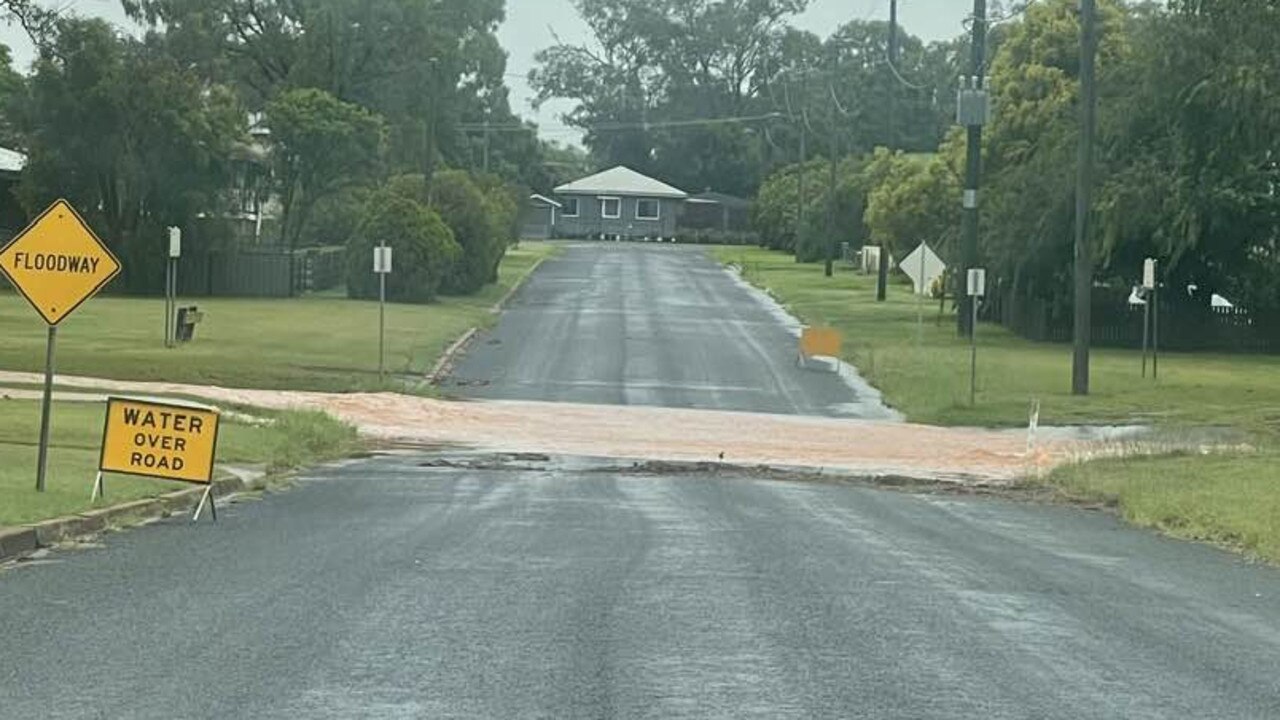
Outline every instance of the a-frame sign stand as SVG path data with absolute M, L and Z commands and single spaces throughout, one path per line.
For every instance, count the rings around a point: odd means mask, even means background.
M 217 512 L 213 492 L 213 486 L 209 485 L 204 491 L 192 517 L 192 522 L 197 522 L 201 515 L 206 504 L 208 505 L 213 522 L 217 523 Z

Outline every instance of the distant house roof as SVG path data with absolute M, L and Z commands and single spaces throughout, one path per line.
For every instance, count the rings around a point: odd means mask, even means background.
M 624 166 L 619 166 L 555 188 L 556 194 L 578 194 L 632 196 L 679 199 L 684 199 L 688 197 L 687 193 L 669 185 L 643 175 Z
M 529 200 L 533 202 L 539 202 L 557 208 L 561 208 L 562 204 L 552 199 L 540 194 L 535 194 L 530 195 Z
M 716 204 L 735 209 L 744 209 L 749 208 L 752 204 L 750 200 L 722 193 L 708 191 L 696 195 L 690 196 L 690 202 L 697 204 Z
M 0 147 L 0 172 L 13 173 L 18 173 L 24 168 L 27 162 L 27 157 L 22 153 L 6 148 Z

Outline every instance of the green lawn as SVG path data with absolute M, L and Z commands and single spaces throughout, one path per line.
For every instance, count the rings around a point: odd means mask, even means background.
M 215 384 L 235 387 L 343 391 L 378 387 L 378 304 L 329 295 L 288 300 L 189 298 L 181 302 L 198 305 L 206 316 L 194 343 L 167 351 L 163 346 L 163 299 L 100 297 L 86 303 L 58 329 L 58 373 L 123 379 Z M 428 306 L 390 304 L 387 309 L 387 363 L 390 372 L 421 375 L 430 369 L 446 347 L 470 327 L 491 322 L 489 308 L 538 262 L 557 247 L 546 243 L 524 243 L 509 252 L 500 269 L 500 281 L 471 297 L 447 298 Z M 44 369 L 45 328 L 23 299 L 8 293 L 0 295 L 0 369 L 35 371 Z
M 822 265 L 797 264 L 791 256 L 756 248 L 724 247 L 714 249 L 720 261 L 742 265 L 748 280 L 771 291 L 792 313 L 809 324 L 833 326 L 843 331 L 845 357 L 883 392 L 888 402 L 915 421 L 943 424 L 1025 425 L 1031 399 L 1041 400 L 1043 423 L 1137 422 L 1171 426 L 1225 424 L 1269 435 L 1280 431 L 1280 358 L 1270 356 L 1184 355 L 1162 353 L 1159 382 L 1141 379 L 1141 355 L 1137 351 L 1094 350 L 1091 367 L 1092 395 L 1082 398 L 1070 394 L 1071 359 L 1069 346 L 1026 341 L 997 326 L 981 324 L 978 334 L 978 393 L 976 407 L 969 406 L 970 351 L 968 342 L 957 338 L 953 313 L 940 317 L 937 301 L 922 305 L 905 285 L 892 285 L 887 303 L 874 303 L 874 279 L 843 268 L 832 278 L 823 277 Z M 924 325 L 916 324 L 922 308 Z
M 40 407 L 37 401 L 0 399 L 0 526 L 30 522 L 89 509 L 90 488 L 96 472 L 105 407 L 102 403 L 54 403 L 51 427 L 51 443 L 46 493 L 34 492 Z M 266 464 L 269 472 L 278 472 L 351 453 L 359 447 L 355 430 L 319 413 L 282 413 L 271 415 L 277 422 L 266 426 L 250 425 L 223 418 L 219 439 L 218 462 Z M 114 504 L 164 493 L 191 485 L 109 474 L 106 479 L 106 504 Z
M 832 278 L 824 278 L 822 265 L 797 264 L 792 256 L 755 248 L 723 247 L 713 250 L 722 262 L 740 265 L 749 281 L 772 292 L 793 314 L 809 324 L 834 326 L 844 332 L 844 358 L 857 366 L 891 404 L 915 421 L 940 424 L 1023 425 L 1032 398 L 1042 401 L 1042 423 L 1139 423 L 1171 428 L 1216 425 L 1238 428 L 1260 451 L 1227 455 L 1106 460 L 1060 469 L 1047 480 L 1068 498 L 1115 504 L 1128 519 L 1184 537 L 1225 543 L 1273 560 L 1280 560 L 1280 357 L 1246 355 L 1162 354 L 1160 381 L 1142 380 L 1140 352 L 1096 349 L 1091 366 L 1092 395 L 1082 398 L 1070 395 L 1071 356 L 1069 346 L 1028 342 L 997 326 L 982 324 L 979 329 L 978 398 L 975 407 L 969 407 L 969 344 L 956 338 L 953 314 L 940 317 L 937 302 L 923 306 L 923 328 L 916 322 L 921 307 L 906 285 L 893 286 L 886 303 L 874 303 L 874 279 L 843 268 Z
M 1273 450 L 1245 456 L 1183 456 L 1099 461 L 1063 468 L 1051 475 L 1050 482 L 1069 498 L 1115 503 L 1130 522 L 1156 528 L 1175 536 L 1224 544 L 1275 561 L 1280 561 L 1280 453 Z

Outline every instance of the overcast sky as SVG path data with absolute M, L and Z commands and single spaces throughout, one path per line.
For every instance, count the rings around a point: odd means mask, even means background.
M 589 31 L 574 10 L 571 0 L 507 0 L 507 19 L 498 36 L 510 55 L 507 81 L 512 90 L 513 111 L 537 121 L 549 139 L 571 139 L 578 135 L 563 128 L 557 116 L 568 108 L 567 103 L 550 103 L 535 114 L 529 102 L 533 96 L 523 78 L 534 65 L 533 55 L 540 49 L 553 44 L 555 34 L 568 43 L 589 41 Z M 963 33 L 962 21 L 972 9 L 972 0 L 899 0 L 900 22 L 906 31 L 927 40 L 948 39 Z M 825 37 L 838 26 L 853 19 L 887 19 L 889 0 L 813 0 L 809 9 L 794 24 Z M 118 0 L 47 0 L 44 4 L 54 7 L 67 7 L 67 12 L 104 17 L 120 25 L 126 22 Z M 16 67 L 24 71 L 32 59 L 32 49 L 23 31 L 15 26 L 0 26 L 0 41 L 12 47 Z

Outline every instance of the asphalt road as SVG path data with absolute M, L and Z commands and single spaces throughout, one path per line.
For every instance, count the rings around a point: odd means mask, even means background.
M 223 508 L 218 525 L 173 520 L 105 538 L 103 547 L 55 553 L 45 562 L 0 573 L 0 717 L 9 718 L 966 718 L 1280 718 L 1280 574 L 1216 550 L 1131 530 L 1105 514 L 984 499 L 912 495 L 860 487 L 703 476 L 652 477 L 580 469 L 466 470 L 420 468 L 421 457 L 380 458 L 316 473 L 287 494 Z
M 844 380 L 825 366 L 805 368 L 797 365 L 797 341 L 784 319 L 698 247 L 632 243 L 574 243 L 538 269 L 513 299 L 494 331 L 481 334 L 444 384 L 445 392 L 471 397 L 654 406 L 872 418 L 892 417 L 871 388 Z

